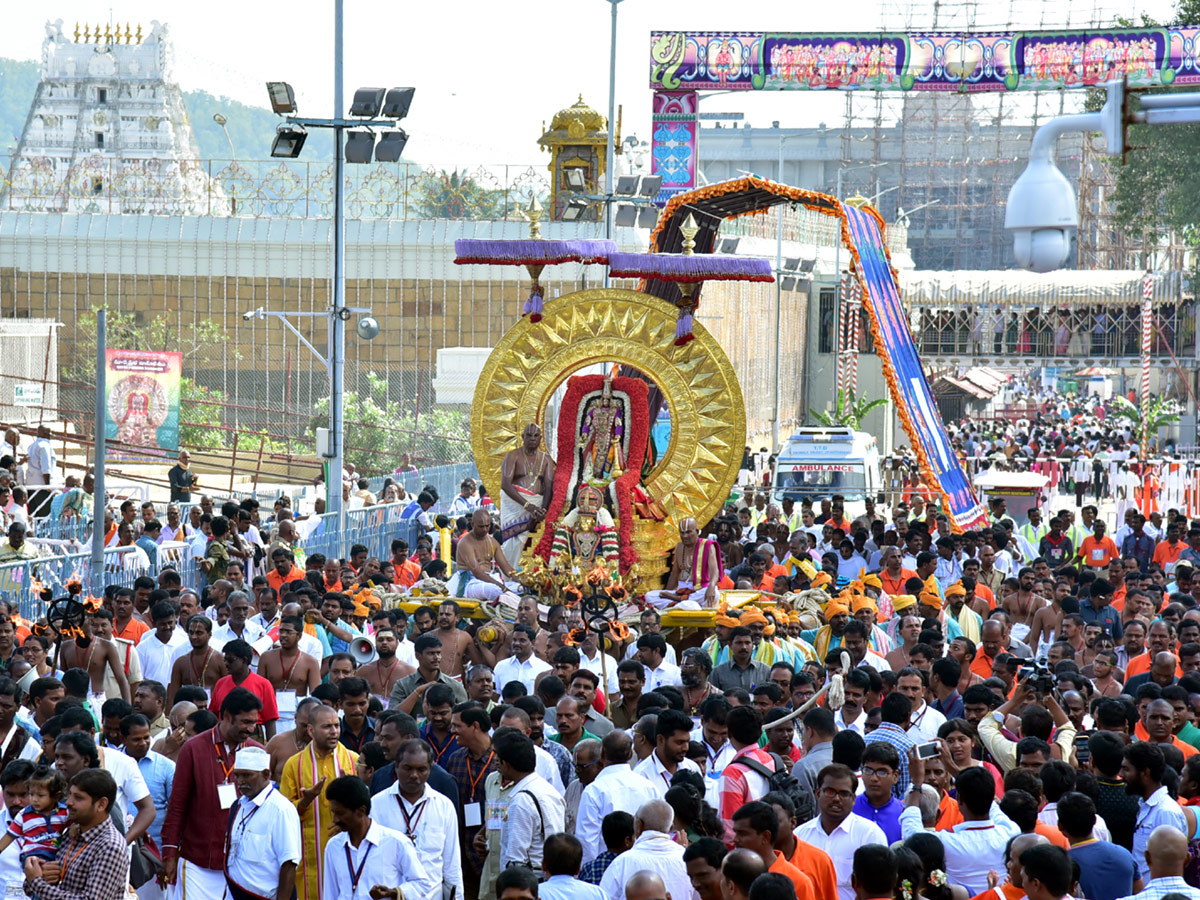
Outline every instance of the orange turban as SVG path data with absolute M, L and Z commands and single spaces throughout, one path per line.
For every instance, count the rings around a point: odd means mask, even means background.
M 941 610 L 943 606 L 943 599 L 937 592 L 928 589 L 921 592 L 919 596 L 919 601 L 923 604 Z
M 838 599 L 834 599 L 829 601 L 824 611 L 827 622 L 837 615 L 850 615 L 850 609 Z
M 960 582 L 956 582 L 945 590 L 945 594 L 947 598 L 958 596 L 966 597 L 966 591 Z
M 764 636 L 769 637 L 774 636 L 776 629 L 776 625 L 769 624 L 764 627 Z
M 756 607 L 749 607 L 743 611 L 738 624 L 746 625 L 753 623 L 762 623 L 764 626 L 768 624 L 767 619 L 763 612 Z
M 864 586 L 874 588 L 881 591 L 883 588 L 881 579 L 878 575 L 873 573 L 871 574 L 860 574 L 860 579 Z
M 727 627 L 731 628 L 739 626 L 739 620 L 730 616 L 722 614 L 718 614 L 715 618 L 715 625 L 721 627 Z
M 811 588 L 818 589 L 833 582 L 831 576 L 824 572 L 819 572 L 816 576 L 811 579 Z
M 879 612 L 876 602 L 871 597 L 861 596 L 855 599 L 851 607 L 853 613 L 856 614 L 865 609 L 869 609 L 875 612 Z

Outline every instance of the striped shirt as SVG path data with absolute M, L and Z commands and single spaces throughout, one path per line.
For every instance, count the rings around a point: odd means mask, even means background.
M 26 807 L 9 822 L 7 831 L 19 844 L 21 862 L 31 857 L 54 860 L 57 849 L 58 839 L 68 825 L 68 813 L 64 801 L 60 800 L 54 810 L 47 814 L 41 813 L 31 805 Z

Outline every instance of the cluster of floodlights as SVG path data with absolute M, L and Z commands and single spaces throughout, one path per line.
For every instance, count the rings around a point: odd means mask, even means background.
M 792 291 L 796 289 L 800 281 L 812 279 L 817 259 L 809 259 L 797 257 L 782 257 L 777 275 L 781 283 L 781 289 L 785 291 Z M 719 238 L 714 252 L 727 255 L 732 255 L 737 253 L 741 238 L 736 236 Z
M 391 126 L 408 114 L 416 88 L 399 88 L 360 88 L 355 91 L 349 112 L 350 117 L 364 120 L 364 129 L 347 130 L 344 154 L 347 163 L 370 163 L 373 157 L 376 162 L 398 162 L 408 141 L 407 133 L 399 127 L 382 132 L 377 141 L 375 132 L 370 126 Z M 292 159 L 298 158 L 308 135 L 304 124 L 288 122 L 279 126 L 271 150 L 271 157 Z M 268 82 L 267 86 L 273 112 L 279 115 L 294 115 L 297 111 L 292 85 L 285 82 Z M 374 121 L 381 116 L 384 121 Z
M 662 176 L 654 175 L 619 175 L 614 185 L 612 198 L 590 195 L 572 198 L 563 210 L 562 219 L 567 222 L 581 220 L 593 204 L 623 197 L 631 198 L 631 202 L 618 205 L 615 212 L 615 225 L 652 229 L 658 221 L 660 210 L 652 203 L 661 188 Z M 584 192 L 587 187 L 582 169 L 570 167 L 564 171 L 567 186 L 573 191 Z

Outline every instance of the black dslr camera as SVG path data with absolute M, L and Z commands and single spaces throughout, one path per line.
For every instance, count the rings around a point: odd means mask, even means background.
M 1036 662 L 1018 669 L 1018 683 L 1028 680 L 1029 686 L 1040 696 L 1049 695 L 1055 687 L 1055 679 L 1053 674 L 1047 666 Z

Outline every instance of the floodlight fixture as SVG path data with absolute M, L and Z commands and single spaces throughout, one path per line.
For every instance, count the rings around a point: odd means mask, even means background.
M 568 167 L 564 169 L 564 173 L 568 187 L 572 190 L 577 191 L 584 191 L 587 187 L 583 170 L 578 167 Z
M 291 85 L 286 82 L 267 82 L 266 84 L 273 112 L 278 115 L 297 113 L 294 92 Z
M 278 129 L 269 154 L 275 158 L 293 159 L 298 158 L 307 138 L 307 132 L 302 128 L 285 125 L 281 125 Z
M 385 88 L 359 88 L 355 90 L 348 115 L 355 117 L 372 118 L 378 116 L 382 106 L 386 92 Z
M 816 259 L 803 259 L 800 262 L 798 272 L 811 275 L 815 268 Z
M 622 204 L 617 207 L 615 215 L 615 223 L 617 226 L 630 227 L 635 227 L 637 222 L 637 207 L 627 204 Z
M 717 252 L 723 254 L 735 254 L 740 240 L 738 237 L 726 237 L 721 238 Z
M 640 209 L 638 215 L 638 227 L 644 229 L 651 230 L 657 225 L 659 218 L 659 210 L 655 207 L 649 206 Z
M 407 116 L 415 93 L 415 88 L 409 87 L 393 88 L 387 91 L 383 104 L 381 114 L 385 117 L 397 119 L 401 119 Z
M 633 175 L 618 176 L 614 189 L 614 194 L 621 196 L 632 196 L 637 194 L 639 176 Z
M 570 222 L 578 221 L 582 219 L 589 208 L 589 204 L 581 200 L 571 200 L 564 209 L 562 215 L 562 220 Z
M 346 163 L 367 163 L 371 161 L 376 138 L 374 132 L 367 130 L 347 131 L 344 155 Z
M 795 276 L 787 276 L 782 278 L 781 283 L 781 290 L 786 291 L 795 291 L 797 287 L 799 279 Z
M 399 161 L 408 140 L 408 136 L 405 131 L 398 129 L 394 131 L 384 132 L 375 147 L 375 158 L 376 162 L 394 163 Z
M 656 196 L 661 188 L 663 177 L 660 175 L 650 175 L 641 177 L 640 192 L 643 197 L 652 197 Z

